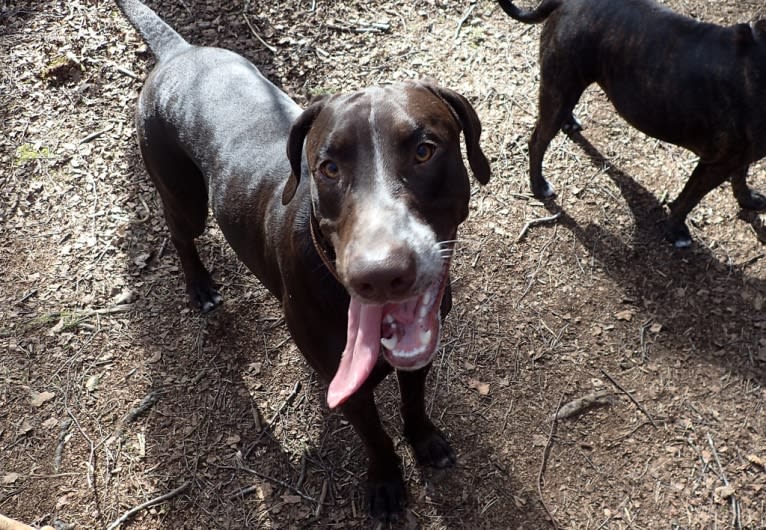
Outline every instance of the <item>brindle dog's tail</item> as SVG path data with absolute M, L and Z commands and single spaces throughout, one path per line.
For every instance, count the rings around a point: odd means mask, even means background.
M 562 4 L 562 0 L 543 0 L 541 4 L 534 10 L 523 10 L 514 5 L 510 0 L 497 0 L 501 7 L 509 16 L 518 21 L 526 23 L 538 23 L 542 22 L 557 8 Z
M 158 61 L 168 58 L 191 46 L 180 35 L 167 24 L 151 9 L 138 0 L 116 0 L 116 3 L 130 22 L 138 31 L 151 49 Z

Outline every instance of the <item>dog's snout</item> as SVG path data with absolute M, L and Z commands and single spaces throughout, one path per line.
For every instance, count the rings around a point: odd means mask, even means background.
M 384 252 L 366 253 L 360 253 L 352 257 L 347 268 L 347 273 L 350 285 L 356 294 L 369 301 L 382 303 L 401 299 L 410 295 L 410 291 L 415 283 L 417 274 L 416 258 L 412 250 L 403 246 L 391 247 Z

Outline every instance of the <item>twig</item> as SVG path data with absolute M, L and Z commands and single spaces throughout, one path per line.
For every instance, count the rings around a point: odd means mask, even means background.
M 627 396 L 639 409 L 648 419 L 656 429 L 658 427 L 656 423 L 652 417 L 649 413 L 637 399 L 628 391 L 615 381 L 616 380 L 605 371 L 606 370 L 600 369 L 601 373 L 617 388 Z
M 360 26 L 343 26 L 331 23 L 324 24 L 324 26 L 330 29 L 341 32 L 360 33 L 384 33 L 389 31 L 390 27 L 387 23 L 375 22 L 366 26 L 358 25 Z
M 139 80 L 140 78 L 139 76 L 130 70 L 126 68 L 116 64 L 113 64 L 114 68 L 120 73 L 135 80 Z
M 68 435 L 70 430 L 73 423 L 72 419 L 69 419 L 62 422 L 61 427 L 61 431 L 59 435 L 58 443 L 54 453 L 53 468 L 56 473 L 59 471 L 63 452 L 64 446 L 67 441 L 69 437 Z
M 254 492 L 258 489 L 258 485 L 252 485 L 240 489 L 230 494 L 229 497 L 230 499 L 239 497 L 243 497 L 250 494 Z
M 186 481 L 179 487 L 167 493 L 157 497 L 135 507 L 130 509 L 108 526 L 106 530 L 113 530 L 117 528 L 128 519 L 137 513 L 145 509 L 170 499 L 180 494 L 190 486 L 191 481 Z
M 530 276 L 530 279 L 525 289 L 516 302 L 516 306 L 519 307 L 532 288 L 536 280 L 538 272 L 543 265 L 543 257 L 548 247 L 557 239 L 557 226 L 556 226 L 552 237 L 544 244 L 539 253 L 540 258 L 536 267 Z
M 99 315 L 113 314 L 117 313 L 126 312 L 133 308 L 133 304 L 119 304 L 111 307 L 96 309 L 75 313 L 77 318 L 88 318 L 92 316 Z
M 123 420 L 123 424 L 128 424 L 134 421 L 138 417 L 146 412 L 158 401 L 159 397 L 158 392 L 152 391 L 144 397 L 138 406 L 130 410 Z
M 537 225 L 557 220 L 561 216 L 561 212 L 557 212 L 556 214 L 549 216 L 531 220 L 527 222 L 521 231 L 517 239 L 517 243 L 521 241 L 526 235 L 530 228 Z
M 101 136 L 112 129 L 114 125 L 110 125 L 98 131 L 89 134 L 82 138 L 79 143 L 82 144 L 87 143 Z
M 285 400 L 267 423 L 266 428 L 271 427 L 276 420 L 281 414 L 284 409 L 293 401 L 301 389 L 301 382 L 299 381 L 295 383 L 295 384 L 291 392 Z
M 15 520 L 6 517 L 0 514 L 0 530 L 34 530 L 34 527 L 25 524 Z M 53 530 L 53 527 L 49 526 L 45 526 L 39 530 Z
M 731 486 L 726 476 L 725 472 L 721 463 L 713 440 L 709 432 L 707 434 L 708 442 L 719 469 L 720 477 L 726 487 Z M 730 496 L 735 529 L 739 530 L 742 529 L 739 504 L 733 492 Z
M 95 469 L 93 463 L 93 458 L 95 454 L 95 445 L 91 439 L 84 431 L 76 418 L 65 401 L 65 410 L 81 434 L 86 440 L 90 447 L 90 455 L 86 472 L 87 481 L 89 486 L 92 487 L 97 496 L 95 477 Z
M 320 495 L 317 506 L 315 512 L 315 518 L 318 518 L 320 516 L 322 509 L 328 490 L 328 486 L 329 484 L 327 478 L 325 478 L 322 487 Z
M 761 253 L 739 264 L 736 266 L 743 269 L 756 262 L 765 257 L 766 257 L 766 254 Z
M 259 412 L 251 403 L 251 410 L 253 418 L 255 429 L 258 433 L 262 431 L 262 424 Z
M 463 16 L 458 22 L 454 37 L 454 40 L 457 40 L 459 36 L 462 27 L 472 13 L 476 6 L 476 2 L 472 2 L 471 6 L 468 8 Z
M 542 459 L 537 478 L 537 489 L 539 498 L 550 520 L 554 530 L 558 530 L 560 527 L 555 517 L 552 512 L 548 507 L 545 501 L 542 491 L 542 484 L 544 474 L 557 426 L 557 417 L 562 404 L 566 389 L 570 385 L 567 383 L 560 397 L 555 414 L 554 413 L 548 439 L 544 450 Z
M 308 460 L 305 451 L 301 457 L 301 471 L 295 487 L 297 488 L 301 488 L 306 477 Z
M 246 14 L 243 11 L 242 15 L 245 21 L 251 32 L 261 44 L 273 54 L 277 53 L 277 49 L 265 42 L 255 30 L 255 29 L 249 20 Z
M 609 405 L 613 404 L 612 392 L 608 391 L 601 391 L 592 393 L 571 401 L 561 406 L 552 419 L 560 420 L 572 417 L 585 411 L 590 408 Z
M 316 502 L 316 500 L 299 489 L 283 481 L 250 468 L 244 466 L 240 458 L 238 458 L 236 469 L 239 469 L 247 472 L 265 480 L 272 482 L 295 493 L 304 499 L 312 502 Z M 249 489 L 246 493 L 250 493 Z
M 16 304 L 20 304 L 24 302 L 36 294 L 37 294 L 38 290 L 36 289 L 32 289 L 15 302 Z
M 141 401 L 138 406 L 130 410 L 118 423 L 113 434 L 107 442 L 107 445 L 120 438 L 126 426 L 136 420 L 140 416 L 147 412 L 159 399 L 159 393 L 155 391 L 152 391 L 145 396 Z

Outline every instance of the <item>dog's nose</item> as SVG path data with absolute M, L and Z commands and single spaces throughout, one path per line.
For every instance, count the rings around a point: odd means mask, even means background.
M 352 257 L 347 268 L 347 276 L 351 287 L 357 295 L 369 301 L 381 303 L 392 301 L 398 301 L 407 296 L 415 282 L 417 272 L 415 256 L 410 249 L 403 247 L 394 247 L 382 253 L 379 248 L 372 252 L 363 252 Z

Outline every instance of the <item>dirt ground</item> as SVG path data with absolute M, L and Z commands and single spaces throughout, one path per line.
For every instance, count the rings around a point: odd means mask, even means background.
M 689 216 L 695 247 L 679 252 L 663 241 L 659 224 L 696 161 L 691 153 L 646 137 L 623 123 L 597 88 L 588 89 L 576 112 L 585 127 L 582 142 L 559 135 L 547 153 L 545 170 L 560 195 L 548 207 L 528 196 L 526 145 L 536 114 L 538 28 L 513 22 L 491 1 L 318 0 L 248 1 L 181 0 L 149 3 L 191 42 L 239 50 L 302 105 L 314 96 L 402 79 L 429 77 L 468 96 L 484 121 L 483 146 L 494 167 L 489 186 L 475 188 L 453 268 L 453 306 L 429 382 L 428 406 L 458 454 L 458 467 L 443 473 L 417 469 L 400 433 L 397 387 L 389 380 L 379 387 L 380 410 L 402 456 L 411 504 L 398 528 L 552 528 L 545 505 L 563 529 L 766 529 L 766 263 L 764 217 L 740 212 L 727 184 L 711 193 Z M 223 287 L 225 305 L 212 317 L 202 317 L 187 307 L 182 276 L 153 190 L 136 149 L 132 108 L 153 59 L 111 1 L 5 0 L 0 7 L 0 298 L 0 513 L 33 525 L 52 524 L 59 528 L 105 528 L 131 508 L 170 492 L 174 496 L 130 516 L 123 528 L 370 528 L 363 510 L 364 454 L 348 423 L 324 404 L 325 391 L 288 337 L 278 305 L 234 257 L 214 225 L 201 240 L 204 258 Z M 667 0 L 681 13 L 719 23 L 745 22 L 766 16 L 761 0 Z M 559 405 L 598 392 L 607 403 L 554 423 L 551 418 Z M 751 168 L 751 184 L 766 191 L 766 163 Z M 558 221 L 534 225 L 520 238 L 526 223 L 562 211 Z

